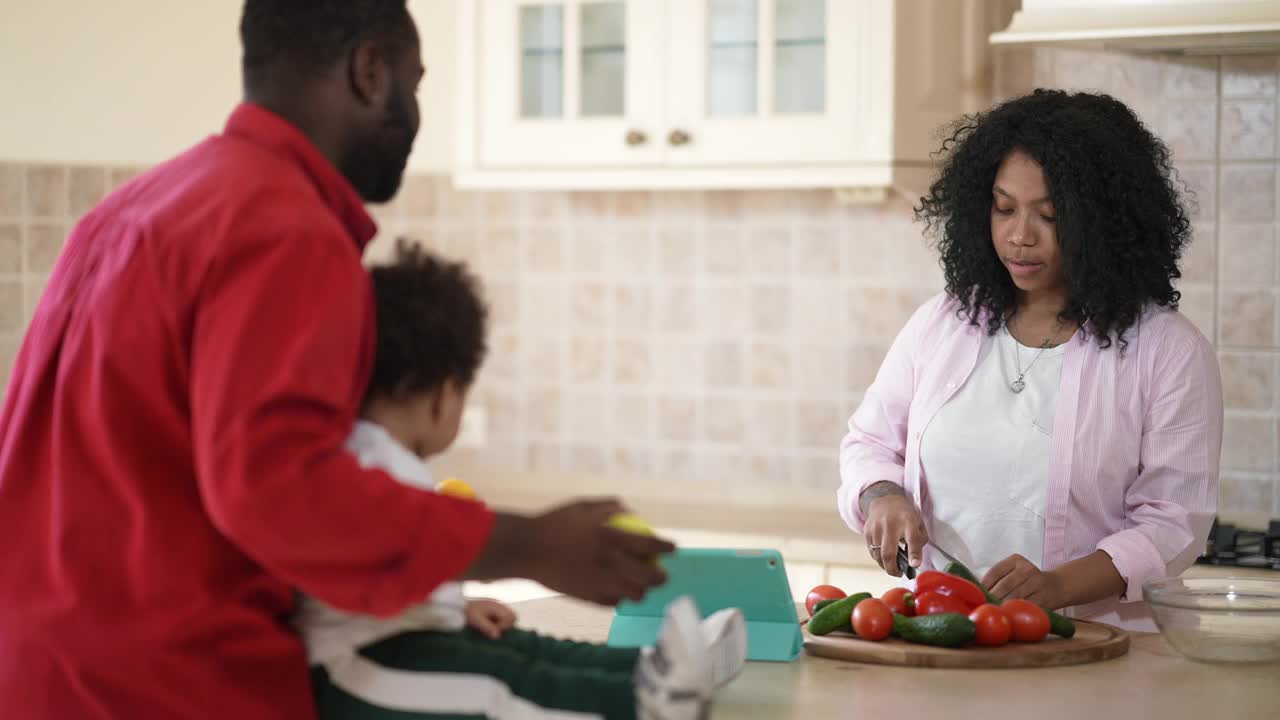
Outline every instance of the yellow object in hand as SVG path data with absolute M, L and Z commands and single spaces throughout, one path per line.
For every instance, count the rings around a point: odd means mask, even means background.
M 457 478 L 447 478 L 438 483 L 434 489 L 440 494 L 462 499 L 471 500 L 477 500 L 477 495 L 473 488 L 465 482 Z
M 609 517 L 606 522 L 607 525 L 622 531 L 640 535 L 653 536 L 654 532 L 648 523 L 636 515 L 629 513 L 618 513 Z

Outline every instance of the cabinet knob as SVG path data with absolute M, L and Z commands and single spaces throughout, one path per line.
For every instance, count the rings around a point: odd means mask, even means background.
M 647 142 L 647 135 L 643 131 L 637 130 L 630 130 L 625 137 L 625 141 L 628 146 L 634 147 L 642 145 Z
M 677 147 L 689 144 L 692 140 L 691 135 L 686 131 L 679 129 L 671 131 L 668 137 L 669 144 Z

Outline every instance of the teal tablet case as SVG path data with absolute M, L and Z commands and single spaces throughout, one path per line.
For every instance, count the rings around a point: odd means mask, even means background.
M 803 640 L 795 605 L 789 587 L 781 554 L 775 550 L 695 549 L 680 549 L 660 561 L 668 575 L 668 582 L 637 603 L 625 602 L 617 607 L 607 641 L 608 646 L 637 647 L 655 644 L 658 637 L 666 607 L 674 598 L 691 594 L 704 617 L 724 608 L 737 607 L 744 613 L 748 634 L 748 660 L 789 662 L 797 657 L 802 648 Z

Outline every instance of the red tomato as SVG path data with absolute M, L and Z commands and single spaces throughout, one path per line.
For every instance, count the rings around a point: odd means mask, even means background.
M 868 598 L 859 602 L 852 612 L 851 620 L 854 631 L 861 638 L 874 641 L 880 641 L 889 636 L 893 625 L 893 612 L 884 601 L 874 598 Z
M 1039 642 L 1045 638 L 1049 632 L 1050 624 L 1047 613 L 1037 605 L 1027 600 L 1016 599 L 1006 601 L 999 607 L 1010 620 L 1012 625 L 1012 637 L 1014 641 L 1030 643 Z
M 969 581 L 959 577 L 936 571 L 924 571 L 917 579 L 916 590 L 917 594 L 932 592 L 962 600 L 971 610 L 987 602 L 985 594 L 978 586 Z
M 976 641 L 978 645 L 993 646 L 1000 646 L 1008 643 L 1012 633 L 1012 623 L 1000 607 L 990 604 L 984 604 L 975 609 L 969 614 L 969 618 L 976 626 Z
M 840 599 L 846 597 L 846 593 L 836 587 L 829 585 L 819 585 L 810 590 L 806 597 L 805 606 L 809 615 L 812 616 L 814 611 L 814 607 L 818 602 L 828 599 Z
M 916 595 L 914 604 L 916 616 L 922 616 L 943 613 L 957 613 L 967 616 L 971 610 L 966 603 L 956 598 L 943 595 L 933 592 L 926 592 Z
M 914 595 L 909 589 L 898 587 L 889 590 L 881 598 L 884 603 L 896 614 L 903 615 L 909 617 L 915 615 L 914 606 Z

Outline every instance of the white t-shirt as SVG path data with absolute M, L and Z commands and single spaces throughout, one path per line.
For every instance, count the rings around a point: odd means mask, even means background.
M 393 618 L 380 618 L 351 614 L 330 607 L 316 599 L 303 595 L 294 623 L 306 643 L 309 663 L 324 664 L 353 655 L 356 649 L 405 631 L 428 630 L 459 631 L 465 626 L 465 600 L 460 583 L 446 583 L 438 588 L 424 603 L 413 607 Z M 380 425 L 358 420 L 347 442 L 347 449 L 355 455 L 362 467 L 383 469 L 404 484 L 432 491 L 434 484 L 429 466 L 397 441 Z
M 976 367 L 967 381 L 928 423 L 921 441 L 921 460 L 930 506 L 929 531 L 931 540 L 966 564 L 980 579 L 994 564 L 1017 552 L 1041 568 L 1043 561 L 1045 516 L 1054 416 L 1066 344 L 1043 350 L 1021 346 L 1004 328 L 982 346 Z M 1014 353 L 1018 353 L 1026 387 L 1018 394 L 1009 387 L 1018 376 Z M 947 562 L 930 547 L 925 548 L 926 565 L 941 569 Z

